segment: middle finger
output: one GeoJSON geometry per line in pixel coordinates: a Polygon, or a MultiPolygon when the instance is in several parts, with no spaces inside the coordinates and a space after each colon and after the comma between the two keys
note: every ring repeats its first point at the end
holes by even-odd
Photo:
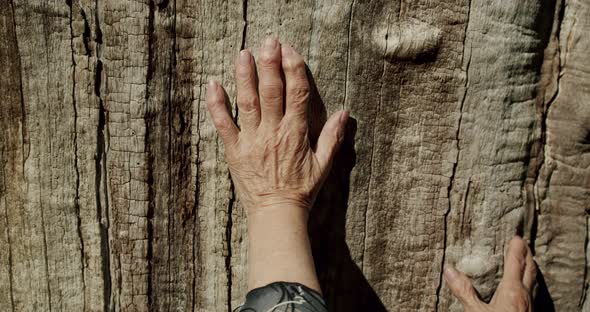
{"type": "Polygon", "coordinates": [[[281,75],[281,55],[280,44],[276,38],[268,37],[262,47],[258,63],[259,90],[262,124],[276,125],[282,120],[283,114],[283,83],[281,75]]]}

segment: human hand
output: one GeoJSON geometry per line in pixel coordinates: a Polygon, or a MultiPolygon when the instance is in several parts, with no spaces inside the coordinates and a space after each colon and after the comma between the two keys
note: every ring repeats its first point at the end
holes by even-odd
{"type": "Polygon", "coordinates": [[[237,102],[242,129],[238,129],[226,107],[224,92],[221,86],[215,81],[209,82],[207,90],[207,106],[214,124],[224,143],[228,165],[239,197],[248,213],[264,209],[271,206],[293,206],[307,210],[311,207],[320,188],[330,169],[333,157],[343,139],[345,125],[348,118],[348,112],[341,111],[334,114],[328,119],[322,130],[315,147],[311,147],[308,135],[308,101],[310,90],[303,59],[291,46],[282,46],[276,39],[268,37],[261,49],[258,64],[258,82],[254,59],[248,50],[241,51],[236,64],[237,102]]]}
{"type": "Polygon", "coordinates": [[[531,293],[536,281],[536,269],[531,252],[526,243],[522,238],[515,236],[510,242],[505,256],[504,271],[503,277],[492,299],[489,304],[481,301],[472,285],[471,280],[463,273],[457,271],[451,267],[445,270],[444,277],[452,292],[462,304],[465,312],[521,312],[532,311],[532,302],[531,293]]]}

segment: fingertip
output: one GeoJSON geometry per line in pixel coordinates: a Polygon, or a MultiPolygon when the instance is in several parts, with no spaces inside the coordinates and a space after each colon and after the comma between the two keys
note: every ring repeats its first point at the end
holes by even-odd
{"type": "Polygon", "coordinates": [[[281,45],[277,38],[272,36],[268,36],[265,40],[260,50],[260,55],[259,60],[262,66],[277,63],[275,62],[280,62],[281,56],[281,45]]]}
{"type": "Polygon", "coordinates": [[[526,242],[522,237],[518,235],[515,235],[510,239],[509,244],[511,245],[513,244],[517,246],[526,246],[526,242]]]}
{"type": "Polygon", "coordinates": [[[250,65],[251,61],[251,54],[249,50],[248,49],[244,49],[239,52],[238,61],[238,63],[242,65],[250,65]]]}
{"type": "Polygon", "coordinates": [[[288,77],[289,76],[298,80],[305,80],[307,79],[305,67],[305,60],[291,45],[281,44],[282,67],[288,77]]]}
{"type": "Polygon", "coordinates": [[[459,276],[459,272],[452,266],[447,266],[444,270],[444,271],[443,275],[448,284],[455,282],[459,276]]]}
{"type": "Polygon", "coordinates": [[[208,106],[211,107],[218,103],[220,101],[219,92],[219,84],[217,81],[213,80],[209,80],[207,84],[206,91],[206,97],[208,106]]]}
{"type": "Polygon", "coordinates": [[[340,122],[342,126],[346,126],[347,123],[350,115],[349,111],[345,110],[346,111],[341,111],[340,120],[340,122]]]}
{"type": "Polygon", "coordinates": [[[339,128],[338,133],[339,141],[342,141],[344,137],[346,129],[347,124],[349,119],[349,111],[342,111],[340,112],[339,123],[339,128]]]}
{"type": "Polygon", "coordinates": [[[506,254],[507,257],[514,257],[522,267],[524,267],[525,261],[526,256],[529,249],[527,243],[519,236],[514,236],[509,242],[506,254]]]}
{"type": "Polygon", "coordinates": [[[235,65],[237,85],[246,82],[250,83],[253,78],[254,72],[253,59],[252,55],[249,50],[245,49],[239,52],[237,59],[236,65],[235,65]]]}
{"type": "Polygon", "coordinates": [[[216,80],[210,79],[207,84],[207,90],[208,94],[212,94],[217,89],[218,83],[216,80]]]}
{"type": "Polygon", "coordinates": [[[279,43],[278,39],[274,36],[270,35],[272,36],[267,36],[264,42],[263,47],[265,49],[274,49],[278,47],[279,43]]]}

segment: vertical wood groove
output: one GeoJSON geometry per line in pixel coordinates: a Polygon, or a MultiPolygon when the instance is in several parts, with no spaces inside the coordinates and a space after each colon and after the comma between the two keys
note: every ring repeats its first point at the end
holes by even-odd
{"type": "Polygon", "coordinates": [[[578,305],[578,307],[584,312],[584,308],[587,298],[588,294],[587,292],[589,288],[588,279],[588,264],[589,266],[588,258],[589,256],[588,251],[588,247],[590,240],[590,225],[589,221],[590,217],[587,212],[586,219],[586,226],[587,230],[584,242],[584,249],[583,251],[585,256],[584,259],[584,263],[583,282],[584,280],[583,288],[578,305]]]}
{"type": "MultiPolygon", "coordinates": [[[[469,87],[469,70],[471,62],[472,52],[470,51],[465,67],[465,78],[464,91],[460,99],[459,110],[459,116],[457,124],[457,129],[455,134],[456,150],[456,157],[452,167],[451,176],[449,179],[449,184],[447,189],[448,209],[445,211],[443,219],[443,240],[442,253],[439,276],[438,283],[436,290],[435,312],[439,310],[441,292],[443,285],[443,277],[447,250],[448,238],[448,219],[452,209],[452,194],[454,189],[455,177],[456,174],[461,152],[460,138],[464,107],[469,87]]],[[[465,24],[463,43],[463,52],[461,62],[465,62],[465,56],[467,49],[467,38],[469,34],[468,30],[469,26],[471,10],[471,0],[468,0],[468,9],[465,24]]],[[[463,207],[464,212],[467,205],[467,193],[469,190],[470,182],[468,182],[468,186],[465,192],[463,207]]],[[[470,45],[468,49],[472,49],[470,45]]]]}
{"type": "MultiPolygon", "coordinates": [[[[168,200],[167,204],[168,214],[167,231],[168,247],[167,260],[168,268],[167,272],[168,290],[168,297],[166,301],[167,305],[166,309],[169,312],[172,300],[169,295],[174,292],[171,288],[173,284],[172,281],[176,281],[172,279],[171,270],[171,250],[172,246],[171,241],[171,228],[175,227],[173,214],[180,212],[175,209],[175,201],[173,201],[173,176],[173,160],[175,159],[173,153],[173,142],[172,138],[173,134],[173,90],[175,81],[174,76],[174,72],[176,65],[176,39],[177,35],[176,30],[176,20],[177,16],[176,5],[176,0],[172,2],[173,9],[172,10],[171,37],[172,41],[170,55],[168,75],[168,112],[168,155],[169,159],[168,166],[168,200]]],[[[184,208],[180,213],[184,216],[184,208]]]]}
{"type": "MultiPolygon", "coordinates": [[[[23,95],[22,72],[20,52],[18,48],[18,41],[14,5],[13,0],[4,2],[7,5],[2,7],[3,12],[11,11],[6,14],[11,16],[6,18],[10,20],[12,28],[4,29],[1,32],[7,36],[6,41],[13,41],[13,51],[16,65],[13,65],[16,69],[18,76],[17,80],[18,86],[18,92],[20,108],[20,133],[22,142],[21,152],[23,171],[23,177],[24,173],[25,152],[24,147],[26,143],[26,124],[25,109],[23,95]]],[[[5,230],[8,258],[8,288],[10,301],[10,305],[12,312],[16,311],[14,295],[14,280],[13,249],[13,244],[11,234],[11,224],[9,216],[9,204],[5,203],[4,209],[5,223],[6,227],[5,230]]],[[[3,163],[0,163],[0,169],[2,172],[3,187],[3,194],[0,194],[0,200],[4,197],[7,192],[6,187],[7,181],[7,177],[3,163]]],[[[0,152],[2,152],[7,148],[1,145],[0,152]]],[[[4,48],[10,47],[12,45],[6,44],[4,48]]],[[[3,93],[0,97],[6,96],[8,93],[3,93]]],[[[5,109],[7,103],[2,103],[5,109]]],[[[2,156],[0,161],[5,162],[2,156]]],[[[10,55],[9,51],[6,56],[10,55]]],[[[6,114],[9,116],[12,114],[6,114]]],[[[2,132],[7,133],[7,131],[2,132]]]]}
{"type": "MultiPolygon", "coordinates": [[[[199,77],[198,87],[199,93],[197,98],[199,102],[197,106],[197,125],[196,160],[195,160],[197,169],[195,175],[196,182],[195,199],[195,211],[193,212],[195,217],[195,231],[192,233],[197,233],[197,230],[200,230],[200,220],[199,216],[200,204],[200,194],[201,177],[199,167],[200,163],[201,137],[201,129],[199,125],[201,118],[201,105],[199,105],[202,98],[203,89],[204,61],[204,35],[203,20],[200,18],[200,41],[202,45],[200,51],[200,58],[199,60],[201,68],[199,77]]],[[[193,242],[193,246],[196,246],[196,255],[193,250],[193,265],[195,272],[193,279],[193,312],[197,309],[199,303],[197,301],[197,272],[202,274],[202,270],[196,270],[201,266],[200,262],[202,259],[202,252],[200,246],[195,238],[193,242]]],[[[200,237],[200,231],[198,234],[194,234],[193,237],[200,237]]],[[[200,11],[201,17],[203,12],[204,11],[200,11]]]]}
{"type": "MultiPolygon", "coordinates": [[[[72,80],[72,90],[71,90],[73,114],[73,143],[74,147],[73,152],[75,179],[75,195],[74,202],[76,217],[76,229],[80,245],[80,254],[81,276],[83,300],[82,311],[86,311],[86,300],[85,296],[86,292],[86,273],[85,248],[82,230],[82,220],[80,212],[80,205],[79,201],[80,195],[80,171],[78,165],[78,109],[76,103],[76,67],[74,43],[73,16],[73,4],[71,1],[67,3],[69,7],[69,15],[70,43],[71,52],[72,70],[71,74],[72,80]]],[[[85,44],[87,55],[88,53],[88,44],[85,39],[85,44]]],[[[85,21],[87,26],[86,17],[83,15],[85,21]]]]}
{"type": "MultiPolygon", "coordinates": [[[[369,155],[369,163],[368,182],[366,191],[368,199],[364,211],[364,217],[365,225],[364,229],[363,246],[362,261],[361,268],[362,272],[366,272],[366,266],[365,257],[367,250],[366,239],[369,226],[368,212],[371,205],[371,198],[372,200],[371,191],[374,183],[373,174],[373,168],[377,165],[374,163],[375,155],[375,145],[377,141],[377,120],[381,112],[383,97],[384,82],[386,71],[386,67],[388,62],[385,56],[387,52],[388,42],[387,40],[382,55],[382,70],[381,74],[378,101],[376,111],[373,118],[372,127],[372,138],[371,149],[369,155]]],[[[386,39],[390,29],[390,22],[391,14],[388,14],[386,23],[387,27],[385,37],[386,39]]]]}
{"type": "Polygon", "coordinates": [[[147,291],[146,295],[148,300],[147,307],[149,311],[154,311],[154,295],[153,291],[154,267],[153,259],[154,229],[155,190],[154,189],[154,165],[155,157],[153,149],[155,147],[150,143],[152,132],[154,129],[155,117],[150,106],[150,99],[151,93],[150,85],[154,72],[154,37],[155,27],[154,23],[155,15],[155,0],[149,0],[148,31],[148,51],[145,99],[145,105],[146,105],[144,118],[145,120],[145,140],[144,144],[147,156],[147,188],[148,194],[147,227],[147,253],[146,257],[147,263],[147,291]]]}
{"type": "MultiPolygon", "coordinates": [[[[15,310],[14,294],[13,285],[14,281],[13,272],[12,247],[10,232],[10,224],[8,216],[8,205],[5,205],[5,219],[6,229],[5,234],[7,239],[8,259],[8,263],[9,285],[9,294],[10,298],[11,310],[14,312],[15,310]]],[[[2,176],[5,180],[6,175],[4,171],[4,167],[0,165],[0,169],[2,170],[2,176]]]]}
{"type": "Polygon", "coordinates": [[[350,10],[350,15],[348,23],[348,27],[347,50],[346,65],[344,84],[344,89],[343,91],[344,95],[342,103],[342,109],[346,109],[346,102],[348,94],[348,82],[349,78],[348,78],[350,70],[350,59],[351,47],[350,47],[352,32],[352,26],[355,1],[357,0],[353,0],[351,1],[350,10]]]}
{"type": "Polygon", "coordinates": [[[108,312],[113,311],[115,306],[113,300],[111,265],[110,226],[109,196],[107,164],[107,150],[106,141],[108,133],[108,113],[105,107],[102,93],[102,77],[103,73],[102,50],[101,51],[103,41],[99,8],[99,0],[94,0],[94,9],[95,27],[94,31],[95,53],[96,61],[94,73],[94,94],[98,100],[98,123],[96,129],[96,153],[94,157],[95,165],[95,195],[97,214],[97,221],[99,226],[100,252],[102,261],[101,266],[101,270],[103,286],[102,292],[103,298],[103,311],[108,312]]]}
{"type": "Polygon", "coordinates": [[[24,100],[24,96],[21,58],[20,53],[18,41],[16,17],[15,15],[14,0],[9,0],[9,3],[11,12],[14,35],[14,42],[16,55],[19,72],[19,78],[18,80],[19,84],[20,102],[21,114],[20,118],[21,124],[22,151],[23,159],[22,158],[23,177],[24,173],[25,163],[29,157],[30,146],[28,138],[26,115],[26,108],[24,100]],[[25,145],[29,150],[25,151],[25,145]]]}

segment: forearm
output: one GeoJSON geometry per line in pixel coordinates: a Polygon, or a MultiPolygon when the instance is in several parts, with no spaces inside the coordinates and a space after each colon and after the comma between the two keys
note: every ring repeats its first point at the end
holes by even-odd
{"type": "Polygon", "coordinates": [[[268,207],[248,214],[248,236],[249,244],[248,267],[249,271],[248,280],[248,286],[249,290],[267,285],[273,282],[280,281],[294,282],[302,284],[321,293],[320,287],[316,274],[307,229],[308,209],[286,204],[281,204],[268,207]]]}

